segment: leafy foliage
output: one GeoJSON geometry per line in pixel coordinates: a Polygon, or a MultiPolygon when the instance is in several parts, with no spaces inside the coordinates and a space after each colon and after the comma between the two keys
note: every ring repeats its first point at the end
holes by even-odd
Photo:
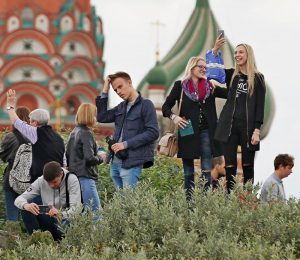
{"type": "Polygon", "coordinates": [[[291,199],[285,204],[281,203],[264,206],[257,202],[255,190],[251,193],[244,191],[238,186],[233,193],[228,195],[222,190],[204,192],[201,187],[195,190],[194,199],[191,203],[186,203],[185,194],[181,187],[175,187],[163,196],[157,192],[150,181],[146,180],[135,189],[125,189],[112,195],[111,199],[104,202],[104,209],[102,213],[102,219],[95,223],[91,213],[81,215],[74,219],[60,244],[45,242],[42,239],[28,246],[25,239],[12,249],[2,250],[1,257],[14,257],[26,259],[68,259],[72,258],[81,259],[147,259],[151,258],[164,259],[295,259],[299,256],[300,226],[300,210],[299,201],[291,199]]]}
{"type": "MultiPolygon", "coordinates": [[[[134,190],[128,189],[116,192],[109,175],[109,166],[104,164],[99,166],[99,173],[98,190],[102,200],[103,210],[101,219],[95,223],[95,219],[91,213],[82,214],[72,220],[63,240],[59,244],[54,242],[47,233],[39,232],[29,238],[26,234],[14,231],[20,229],[9,222],[5,225],[5,229],[13,240],[5,249],[0,250],[0,259],[173,259],[296,259],[300,257],[300,205],[299,200],[289,199],[287,203],[274,203],[270,205],[261,205],[257,198],[258,187],[236,185],[234,190],[229,196],[223,189],[204,191],[202,182],[198,184],[194,192],[193,201],[187,203],[184,191],[182,187],[183,176],[181,163],[177,160],[163,157],[157,157],[154,166],[143,171],[140,184],[134,190]]],[[[3,207],[3,201],[1,196],[0,214],[4,218],[3,207]]],[[[4,165],[0,165],[2,172],[4,165]]]]}

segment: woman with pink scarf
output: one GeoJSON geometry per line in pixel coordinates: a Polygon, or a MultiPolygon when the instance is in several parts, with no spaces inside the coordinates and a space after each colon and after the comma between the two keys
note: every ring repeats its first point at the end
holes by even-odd
{"type": "Polygon", "coordinates": [[[227,92],[226,88],[215,87],[206,77],[206,61],[201,57],[191,57],[187,64],[182,80],[176,81],[171,91],[162,107],[163,116],[171,119],[179,129],[178,140],[178,152],[177,157],[182,158],[184,171],[184,187],[189,201],[192,197],[192,191],[194,187],[194,159],[201,159],[201,167],[202,177],[205,181],[205,189],[209,188],[211,184],[212,157],[217,157],[222,155],[219,144],[214,139],[214,134],[217,124],[217,116],[215,104],[215,97],[226,98],[227,92]],[[178,114],[173,113],[172,109],[176,102],[179,104],[182,95],[182,103],[181,108],[178,114]],[[179,130],[184,128],[189,125],[189,130],[188,134],[182,134],[186,131],[179,130]]]}

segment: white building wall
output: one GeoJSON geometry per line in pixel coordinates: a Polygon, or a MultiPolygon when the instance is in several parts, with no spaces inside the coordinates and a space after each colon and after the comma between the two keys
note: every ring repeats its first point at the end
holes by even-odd
{"type": "Polygon", "coordinates": [[[11,82],[17,82],[26,80],[27,79],[25,79],[23,75],[25,70],[31,72],[31,78],[27,80],[37,81],[43,81],[48,79],[48,78],[47,74],[42,71],[43,70],[36,68],[38,67],[24,66],[22,67],[17,68],[9,73],[6,78],[11,82]]]}
{"type": "Polygon", "coordinates": [[[35,22],[35,27],[39,30],[45,33],[49,33],[49,20],[47,16],[43,14],[41,14],[37,16],[35,22]]]}
{"type": "Polygon", "coordinates": [[[73,85],[74,84],[81,83],[85,83],[91,81],[90,77],[87,71],[84,70],[79,68],[73,68],[68,70],[63,73],[63,77],[67,80],[69,84],[73,85]],[[73,77],[71,80],[68,76],[71,71],[73,75],[73,77]]]}
{"type": "Polygon", "coordinates": [[[47,50],[45,46],[40,42],[36,40],[32,39],[25,39],[23,40],[18,40],[9,46],[7,53],[10,54],[47,54],[47,50]],[[32,46],[32,49],[28,50],[29,49],[24,49],[24,44],[26,41],[31,42],[32,46]]]}
{"type": "Polygon", "coordinates": [[[16,16],[11,16],[13,17],[9,17],[7,21],[7,32],[11,32],[16,30],[19,29],[20,25],[20,21],[19,20],[16,16]]]}
{"type": "Polygon", "coordinates": [[[90,58],[91,58],[91,54],[88,47],[83,43],[77,41],[75,42],[71,42],[75,45],[75,49],[73,50],[71,50],[69,46],[70,44],[70,42],[66,43],[63,47],[61,51],[61,55],[66,56],[64,55],[71,56],[86,56],[90,58]]]}

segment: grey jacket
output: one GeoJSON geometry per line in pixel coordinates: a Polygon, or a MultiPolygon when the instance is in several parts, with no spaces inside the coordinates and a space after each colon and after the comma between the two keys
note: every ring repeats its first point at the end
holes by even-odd
{"type": "Polygon", "coordinates": [[[281,201],[285,202],[286,201],[286,197],[282,180],[275,174],[277,173],[273,173],[272,175],[268,177],[268,178],[264,183],[262,187],[260,199],[263,201],[261,202],[267,203],[273,201],[281,201]]]}
{"type": "Polygon", "coordinates": [[[86,177],[92,179],[97,180],[98,176],[98,172],[97,165],[103,162],[101,158],[97,154],[97,144],[94,137],[92,132],[87,126],[83,125],[77,125],[73,130],[70,135],[67,143],[66,152],[67,162],[69,171],[73,172],[79,177],[86,177]]]}
{"type": "Polygon", "coordinates": [[[64,173],[64,176],[60,185],[58,189],[52,189],[44,179],[43,176],[39,177],[36,181],[34,181],[28,189],[24,193],[17,197],[14,203],[16,207],[20,209],[24,209],[24,205],[29,201],[37,196],[41,196],[43,205],[51,205],[58,209],[62,210],[62,218],[66,219],[70,218],[76,214],[81,212],[81,194],[80,185],[78,179],[74,174],[70,174],[68,178],[68,182],[69,200],[70,207],[66,209],[66,194],[65,179],[67,170],[63,169],[64,173]]]}

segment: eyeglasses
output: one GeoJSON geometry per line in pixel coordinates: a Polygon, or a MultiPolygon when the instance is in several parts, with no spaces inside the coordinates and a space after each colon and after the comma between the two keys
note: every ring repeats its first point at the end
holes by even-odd
{"type": "Polygon", "coordinates": [[[201,69],[205,69],[206,71],[207,67],[202,65],[201,65],[197,65],[194,67],[197,67],[201,69]]]}

